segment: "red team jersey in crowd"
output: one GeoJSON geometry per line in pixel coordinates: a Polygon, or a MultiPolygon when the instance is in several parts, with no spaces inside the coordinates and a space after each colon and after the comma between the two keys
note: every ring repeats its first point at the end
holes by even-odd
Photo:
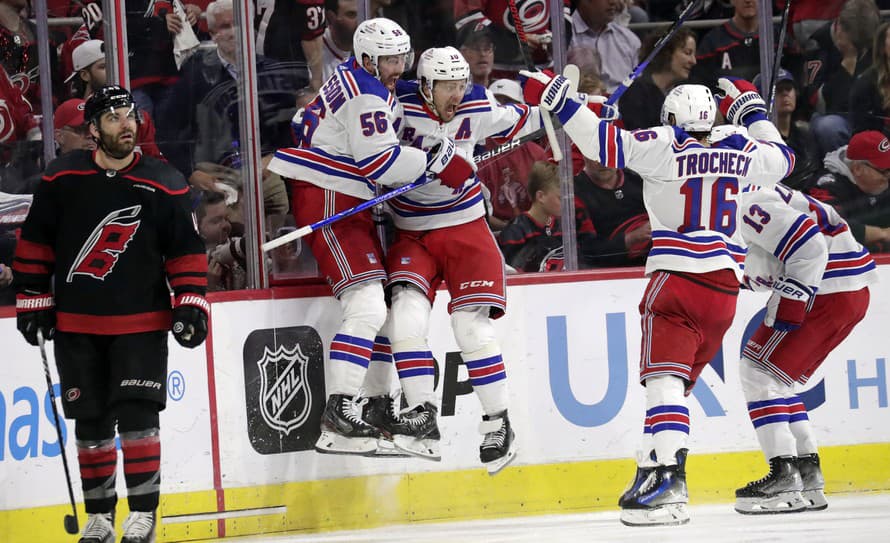
{"type": "Polygon", "coordinates": [[[324,0],[256,0],[256,11],[255,22],[257,51],[261,54],[281,61],[298,60],[306,61],[300,42],[315,39],[323,34],[325,27],[325,19],[324,0]]]}
{"type": "Polygon", "coordinates": [[[771,291],[773,282],[781,277],[789,277],[816,290],[812,305],[801,328],[791,332],[781,332],[761,324],[744,348],[745,357],[765,367],[788,386],[796,381],[805,383],[833,349],[843,341],[865,314],[869,303],[868,285],[877,280],[876,266],[868,251],[855,240],[847,224],[832,207],[796,191],[779,186],[743,194],[743,221],[740,229],[749,247],[745,263],[745,285],[756,291],[771,291]],[[827,247],[827,252],[821,244],[822,239],[827,247]]]}

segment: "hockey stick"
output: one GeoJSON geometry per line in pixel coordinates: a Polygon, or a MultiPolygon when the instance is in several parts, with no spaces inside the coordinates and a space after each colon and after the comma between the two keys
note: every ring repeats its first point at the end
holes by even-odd
{"type": "Polygon", "coordinates": [[[691,16],[700,0],[692,0],[681,13],[678,18],[664,35],[656,42],[648,56],[634,68],[630,75],[628,75],[609,97],[605,103],[608,105],[615,105],[621,97],[633,83],[644,71],[653,59],[668,42],[687,19],[691,16]]]}
{"type": "Polygon", "coordinates": [[[784,44],[786,38],[788,18],[791,4],[791,0],[787,0],[782,15],[780,33],[773,62],[771,77],[770,82],[770,87],[767,99],[767,104],[768,110],[767,117],[773,120],[775,93],[776,95],[776,82],[781,66],[780,66],[784,44]]]}
{"type": "MultiPolygon", "coordinates": [[[[516,32],[519,48],[525,62],[526,66],[529,71],[537,71],[528,48],[527,36],[520,20],[516,4],[516,0],[509,0],[509,7],[511,15],[516,32]]],[[[556,136],[551,115],[544,111],[540,110],[545,131],[551,147],[551,151],[554,161],[559,162],[564,158],[556,136]]]]}
{"type": "Polygon", "coordinates": [[[72,515],[65,515],[64,520],[64,527],[67,533],[76,535],[79,531],[79,527],[75,502],[68,463],[65,448],[63,441],[53,385],[46,353],[45,342],[42,331],[38,329],[37,334],[38,344],[43,364],[48,391],[50,396],[52,409],[55,425],[57,432],[59,446],[63,463],[69,497],[72,508],[72,515]]]}

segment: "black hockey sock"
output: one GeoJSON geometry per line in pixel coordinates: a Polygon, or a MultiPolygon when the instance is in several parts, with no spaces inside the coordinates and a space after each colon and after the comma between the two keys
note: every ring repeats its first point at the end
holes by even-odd
{"type": "Polygon", "coordinates": [[[92,514],[113,512],[117,501],[117,497],[115,489],[117,454],[114,438],[114,426],[111,418],[104,419],[75,420],[75,433],[82,487],[86,512],[92,514]]]}
{"type": "Polygon", "coordinates": [[[124,472],[128,493],[128,503],[131,511],[153,511],[158,507],[160,488],[160,464],[161,452],[160,447],[158,405],[149,401],[126,401],[117,405],[118,426],[124,457],[124,472]]]}

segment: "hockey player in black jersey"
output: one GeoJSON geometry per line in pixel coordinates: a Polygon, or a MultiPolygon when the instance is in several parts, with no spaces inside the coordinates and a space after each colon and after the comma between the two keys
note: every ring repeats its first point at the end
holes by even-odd
{"type": "Polygon", "coordinates": [[[85,104],[85,117],[99,149],[74,151],[50,163],[38,187],[14,257],[17,327],[31,345],[54,337],[56,364],[60,375],[64,413],[74,424],[84,501],[88,517],[80,542],[85,543],[114,542],[115,481],[117,460],[115,425],[121,442],[130,513],[123,526],[125,543],[154,542],[160,483],[159,411],[165,407],[168,329],[182,346],[194,348],[205,340],[209,307],[205,299],[207,262],[204,247],[188,211],[188,187],[182,175],[167,164],[135,152],[136,112],[131,94],[119,86],[107,86],[94,93],[85,104]]]}

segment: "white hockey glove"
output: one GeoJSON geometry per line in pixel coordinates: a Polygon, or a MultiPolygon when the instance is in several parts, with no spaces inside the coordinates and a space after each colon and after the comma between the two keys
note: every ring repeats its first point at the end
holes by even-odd
{"type": "Polygon", "coordinates": [[[432,148],[428,154],[427,169],[437,177],[442,184],[456,190],[462,188],[465,182],[475,174],[476,167],[472,159],[449,138],[444,138],[441,142],[432,148]]]}
{"type": "Polygon", "coordinates": [[[815,289],[804,285],[790,278],[780,278],[773,285],[773,292],[767,303],[764,324],[778,331],[789,332],[798,329],[803,323],[809,307],[809,302],[815,293],[815,289]]]}
{"type": "Polygon", "coordinates": [[[761,120],[766,120],[766,104],[754,85],[744,79],[721,77],[718,81],[718,87],[724,95],[719,101],[719,109],[726,119],[733,124],[748,126],[752,123],[761,120]]]}
{"type": "Polygon", "coordinates": [[[580,105],[577,92],[573,90],[571,81],[562,75],[554,75],[546,72],[521,70],[519,73],[523,84],[523,96],[527,104],[532,106],[539,105],[543,110],[555,113],[563,123],[568,121],[580,105]]]}

